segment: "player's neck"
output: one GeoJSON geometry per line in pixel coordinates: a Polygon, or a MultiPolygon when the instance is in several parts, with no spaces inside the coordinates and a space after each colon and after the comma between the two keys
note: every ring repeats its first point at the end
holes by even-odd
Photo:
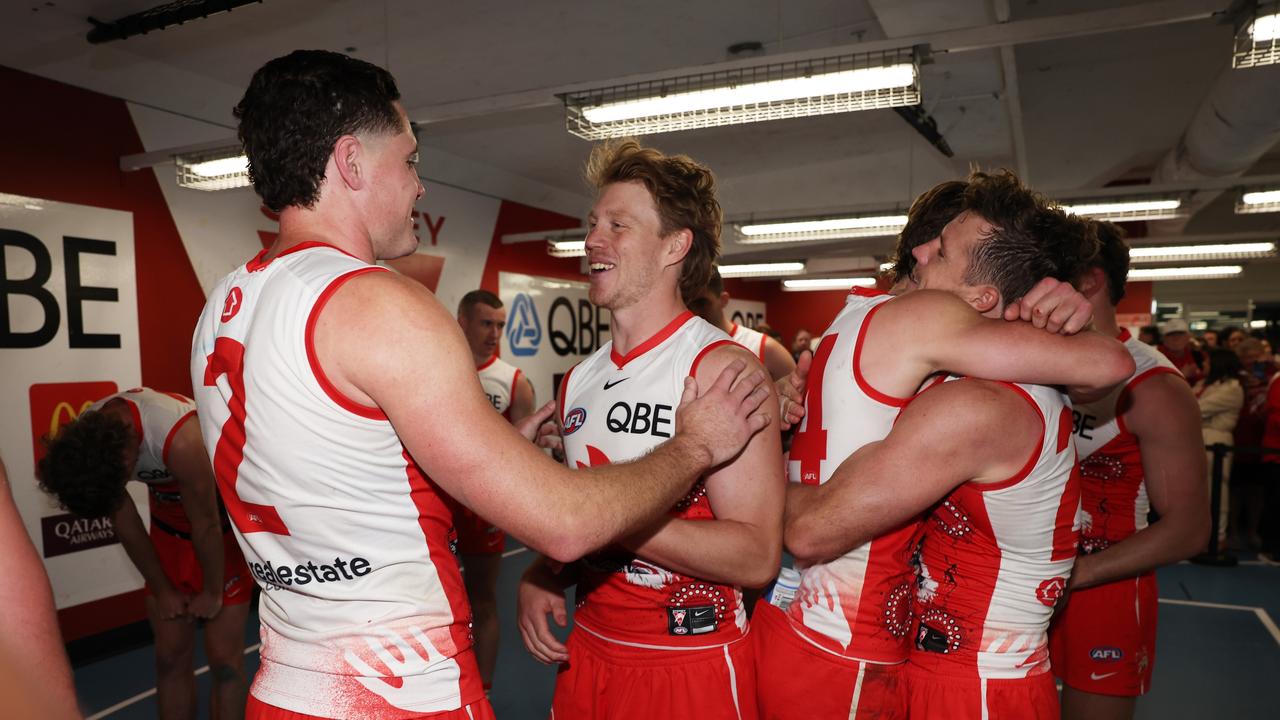
{"type": "Polygon", "coordinates": [[[267,259],[270,260],[293,247],[308,242],[316,242],[330,245],[371,264],[376,260],[371,240],[368,235],[354,219],[353,215],[334,208],[322,207],[323,202],[318,202],[316,208],[310,209],[290,206],[280,212],[280,232],[268,252],[267,259]]]}
{"type": "Polygon", "coordinates": [[[1108,337],[1118,337],[1120,330],[1115,307],[1106,302],[1096,302],[1094,305],[1094,311],[1092,323],[1095,330],[1108,337]]]}
{"type": "Polygon", "coordinates": [[[611,310],[611,331],[614,351],[620,355],[627,355],[632,350],[665,328],[673,320],[687,309],[680,300],[677,292],[669,296],[665,295],[643,299],[624,308],[611,310]]]}
{"type": "Polygon", "coordinates": [[[495,358],[497,354],[477,354],[473,352],[473,360],[477,369],[478,369],[485,365],[495,358]]]}

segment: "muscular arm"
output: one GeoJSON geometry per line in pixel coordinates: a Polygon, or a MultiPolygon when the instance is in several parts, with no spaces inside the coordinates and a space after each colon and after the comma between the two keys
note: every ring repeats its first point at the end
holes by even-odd
{"type": "MultiPolygon", "coordinates": [[[[741,454],[706,477],[707,500],[715,514],[715,520],[687,520],[668,517],[623,543],[643,558],[692,577],[749,587],[762,586],[776,575],[780,562],[782,538],[782,512],[785,482],[782,477],[780,434],[776,419],[771,419],[770,425],[752,438],[741,454]]],[[[726,345],[709,352],[696,369],[699,384],[710,383],[736,358],[759,368],[753,355],[740,347],[726,345]]],[[[771,394],[766,404],[773,406],[778,400],[771,394]]]]}
{"type": "Polygon", "coordinates": [[[787,349],[771,337],[765,336],[763,351],[763,363],[772,379],[777,381],[791,374],[797,364],[787,349]]]}
{"type": "Polygon", "coordinates": [[[13,671],[24,673],[29,677],[10,678],[16,689],[41,687],[41,691],[32,693],[32,697],[44,697],[41,710],[60,718],[79,717],[71,673],[57,622],[52,591],[47,575],[13,501],[4,467],[0,464],[0,546],[5,550],[0,555],[0,575],[5,579],[0,585],[0,644],[4,651],[1,657],[13,671]]]}
{"type": "Polygon", "coordinates": [[[636,462],[593,469],[589,482],[548,458],[491,409],[482,392],[459,326],[422,285],[390,273],[373,272],[352,279],[333,295],[318,321],[315,342],[322,366],[334,385],[353,400],[380,407],[423,470],[457,500],[555,560],[569,562],[639,527],[676,501],[703,472],[731,456],[777,412],[771,408],[745,419],[769,393],[759,388],[760,376],[728,392],[727,380],[677,417],[677,436],[636,462]],[[350,343],[352,335],[363,338],[361,343],[350,343]]]}
{"type": "Polygon", "coordinates": [[[126,496],[120,508],[110,515],[115,532],[131,561],[142,576],[152,592],[158,595],[177,592],[165,574],[145,527],[131,497],[126,496]]]}
{"type": "Polygon", "coordinates": [[[942,384],[912,399],[885,440],[862,447],[839,466],[827,483],[817,486],[790,484],[787,491],[785,540],[788,550],[803,563],[835,558],[915,517],[965,481],[998,482],[1013,476],[1021,469],[1042,435],[1042,421],[1028,403],[1004,386],[980,380],[962,380],[942,384]]]}
{"type": "Polygon", "coordinates": [[[1125,425],[1138,438],[1148,495],[1160,518],[1146,529],[1100,552],[1079,557],[1070,582],[1072,588],[1087,587],[1141,574],[1157,567],[1182,560],[1202,550],[1207,542],[1210,524],[1206,491],[1206,462],[1196,399],[1184,380],[1173,374],[1159,374],[1133,387],[1129,409],[1123,415],[1125,425]]]}
{"type": "Polygon", "coordinates": [[[860,366],[864,375],[876,389],[898,397],[909,397],[925,377],[940,370],[968,376],[1049,385],[1065,385],[1073,393],[1093,393],[1111,387],[1128,378],[1135,368],[1132,359],[1121,343],[1091,330],[1068,336],[1041,330],[1029,322],[984,318],[960,298],[948,292],[921,290],[896,298],[880,308],[870,322],[860,366]]]}
{"type": "Polygon", "coordinates": [[[523,372],[519,372],[515,385],[511,405],[508,412],[512,425],[519,422],[533,413],[536,407],[535,393],[530,381],[523,372]]]}
{"type": "Polygon", "coordinates": [[[211,464],[205,450],[198,422],[192,417],[183,423],[173,437],[166,462],[180,488],[183,507],[190,523],[193,548],[202,572],[203,586],[201,594],[204,600],[192,608],[192,612],[199,617],[211,617],[216,614],[221,603],[224,567],[222,532],[216,496],[215,480],[211,464]]]}

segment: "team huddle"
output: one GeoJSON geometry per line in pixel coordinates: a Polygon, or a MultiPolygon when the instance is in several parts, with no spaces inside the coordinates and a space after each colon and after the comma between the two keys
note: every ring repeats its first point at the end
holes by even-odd
{"type": "MultiPolygon", "coordinates": [[[[336,53],[301,50],[263,65],[235,110],[255,189],[281,222],[276,243],[217,283],[197,324],[190,359],[195,401],[143,389],[110,397],[52,441],[40,482],[72,511],[135,517],[124,545],[146,579],[159,663],[190,673],[190,632],[172,624],[179,615],[207,617],[219,717],[490,719],[498,627],[494,587],[505,534],[539,553],[519,584],[518,629],[532,657],[558,666],[551,718],[1130,718],[1154,668],[1156,567],[1196,553],[1208,534],[1198,407],[1170,362],[1126,335],[1115,319],[1128,268],[1128,248],[1118,227],[1069,215],[1005,171],[940,184],[916,199],[897,244],[892,288],[857,289],[798,366],[777,342],[725,321],[717,262],[723,216],[709,168],[628,140],[595,146],[585,172],[596,195],[585,240],[592,303],[612,313],[612,339],[562,377],[555,400],[537,408],[528,379],[497,356],[502,300],[483,290],[466,295],[454,316],[423,285],[374,263],[415,252],[412,210],[421,193],[415,137],[387,71],[336,53]],[[240,653],[251,580],[260,586],[261,665],[246,699],[240,653]],[[122,488],[129,477],[151,485],[150,539],[122,488]],[[778,576],[785,549],[795,559],[799,588],[751,601],[778,576]],[[111,456],[112,491],[78,492],[81,474],[111,456]],[[567,625],[572,590],[572,630],[563,644],[551,627],[567,625]]],[[[176,677],[160,688],[162,714],[194,708],[193,689],[176,677]]]]}

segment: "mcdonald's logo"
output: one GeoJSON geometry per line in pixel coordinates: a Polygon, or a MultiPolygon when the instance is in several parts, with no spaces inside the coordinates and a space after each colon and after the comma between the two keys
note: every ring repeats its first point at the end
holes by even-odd
{"type": "Polygon", "coordinates": [[[29,388],[33,449],[33,455],[37,464],[44,453],[42,439],[46,436],[52,436],[64,425],[73,421],[96,401],[117,392],[118,386],[112,381],[93,381],[91,382],[34,384],[29,388]]]}

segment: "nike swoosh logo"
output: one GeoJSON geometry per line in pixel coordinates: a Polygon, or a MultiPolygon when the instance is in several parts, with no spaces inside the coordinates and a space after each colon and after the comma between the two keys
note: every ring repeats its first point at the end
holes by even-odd
{"type": "Polygon", "coordinates": [[[605,391],[616,385],[626,381],[630,377],[624,378],[611,382],[606,381],[603,388],[605,391]]]}
{"type": "Polygon", "coordinates": [[[702,610],[694,610],[692,614],[696,617],[702,617],[707,615],[712,611],[709,609],[702,610]]]}
{"type": "Polygon", "coordinates": [[[1118,671],[1116,672],[1107,673],[1103,674],[1091,673],[1090,676],[1091,680],[1098,681],[1112,676],[1118,674],[1118,671]]]}

